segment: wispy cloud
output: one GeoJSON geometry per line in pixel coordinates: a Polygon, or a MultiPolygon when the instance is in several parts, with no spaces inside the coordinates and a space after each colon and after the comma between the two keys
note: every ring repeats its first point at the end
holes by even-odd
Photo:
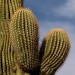
{"type": "Polygon", "coordinates": [[[63,5],[58,8],[55,9],[56,13],[60,15],[61,16],[65,16],[71,18],[75,17],[75,0],[67,0],[67,2],[63,5]]]}
{"type": "MultiPolygon", "coordinates": [[[[55,6],[61,3],[57,2],[52,1],[54,0],[46,0],[48,1],[44,0],[29,0],[31,1],[25,0],[25,2],[28,2],[24,4],[24,6],[31,9],[38,18],[38,19],[42,19],[48,17],[48,16],[53,14],[53,12],[51,11],[53,7],[57,7],[55,6]]],[[[59,0],[57,0],[57,1],[58,1],[59,0]]]]}

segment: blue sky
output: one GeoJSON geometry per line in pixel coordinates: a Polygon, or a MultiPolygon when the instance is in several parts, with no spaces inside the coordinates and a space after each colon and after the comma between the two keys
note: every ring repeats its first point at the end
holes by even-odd
{"type": "Polygon", "coordinates": [[[64,64],[65,65],[62,65],[60,69],[59,68],[56,74],[57,75],[75,75],[75,57],[74,59],[75,53],[75,45],[74,47],[75,43],[75,0],[25,0],[24,5],[24,7],[31,9],[36,16],[38,20],[39,24],[40,40],[41,43],[43,37],[45,36],[48,31],[54,28],[62,28],[67,32],[70,39],[71,45],[71,47],[68,58],[67,59],[64,64]]]}

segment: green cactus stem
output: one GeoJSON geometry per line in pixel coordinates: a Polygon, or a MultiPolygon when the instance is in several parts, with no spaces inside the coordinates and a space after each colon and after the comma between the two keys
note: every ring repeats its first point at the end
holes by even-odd
{"type": "Polygon", "coordinates": [[[19,7],[23,6],[23,0],[0,0],[0,18],[2,18],[6,20],[9,20],[14,13],[19,7]]]}
{"type": "Polygon", "coordinates": [[[55,29],[51,31],[50,31],[46,36],[43,41],[42,45],[40,49],[40,55],[41,65],[40,69],[41,71],[41,75],[54,75],[54,74],[59,67],[64,63],[64,61],[66,58],[68,54],[70,46],[70,43],[66,32],[62,29],[55,29]]]}
{"type": "Polygon", "coordinates": [[[1,36],[0,43],[3,43],[0,45],[0,75],[15,75],[15,73],[13,71],[14,65],[15,67],[14,62],[15,64],[14,60],[13,53],[10,41],[9,36],[8,22],[7,22],[4,20],[0,20],[0,30],[1,36]],[[1,41],[2,41],[3,42],[1,42],[1,41]]]}
{"type": "Polygon", "coordinates": [[[17,11],[16,12],[11,19],[11,21],[9,25],[10,34],[10,38],[12,43],[13,48],[14,46],[15,51],[14,52],[18,54],[16,54],[17,56],[17,62],[23,70],[28,71],[30,71],[36,68],[37,68],[39,62],[38,57],[38,24],[36,18],[32,12],[28,9],[21,8],[17,11]]]}

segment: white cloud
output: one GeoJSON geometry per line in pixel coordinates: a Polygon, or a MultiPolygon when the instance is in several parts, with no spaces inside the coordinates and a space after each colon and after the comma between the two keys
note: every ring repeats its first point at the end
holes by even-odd
{"type": "Polygon", "coordinates": [[[75,0],[67,0],[67,2],[63,5],[55,9],[54,11],[61,16],[65,16],[71,18],[75,17],[75,0]]]}

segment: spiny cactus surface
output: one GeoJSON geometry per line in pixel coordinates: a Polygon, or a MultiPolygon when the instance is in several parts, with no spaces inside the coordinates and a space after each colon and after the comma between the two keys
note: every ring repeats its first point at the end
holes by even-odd
{"type": "Polygon", "coordinates": [[[40,69],[42,74],[47,75],[52,75],[52,73],[56,73],[55,72],[62,64],[66,58],[67,57],[70,46],[70,44],[67,34],[64,30],[60,29],[55,29],[51,31],[46,35],[46,36],[43,41],[42,45],[40,49],[40,53],[41,63],[41,68],[40,69]]]}
{"type": "Polygon", "coordinates": [[[13,52],[11,46],[9,36],[8,23],[4,20],[0,20],[0,30],[1,36],[0,43],[3,43],[0,45],[0,75],[15,75],[15,73],[13,73],[13,69],[15,65],[14,64],[13,52]],[[1,41],[2,41],[3,42],[1,42],[1,41]]]}
{"type": "Polygon", "coordinates": [[[12,15],[13,13],[14,15],[14,13],[19,7],[23,6],[23,0],[0,0],[0,18],[2,18],[6,20],[10,19],[12,15]]]}
{"type": "Polygon", "coordinates": [[[11,19],[10,25],[9,26],[10,32],[10,36],[12,44],[15,50],[13,51],[18,54],[16,54],[17,56],[17,63],[26,71],[28,71],[36,68],[37,67],[39,62],[38,57],[38,24],[36,19],[33,13],[28,9],[20,8],[13,16],[11,19]]]}

